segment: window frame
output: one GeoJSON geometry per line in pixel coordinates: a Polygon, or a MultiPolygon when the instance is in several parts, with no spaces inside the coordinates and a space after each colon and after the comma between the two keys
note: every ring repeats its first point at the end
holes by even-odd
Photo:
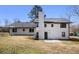
{"type": "Polygon", "coordinates": [[[44,27],[47,27],[47,24],[44,24],[44,27]]]}
{"type": "Polygon", "coordinates": [[[62,32],[62,37],[65,37],[66,35],[66,33],[64,32],[62,32]]]}
{"type": "Polygon", "coordinates": [[[48,39],[48,32],[44,32],[44,39],[48,39]]]}
{"type": "Polygon", "coordinates": [[[39,32],[36,32],[36,39],[39,39],[39,32]]]}
{"type": "Polygon", "coordinates": [[[12,28],[12,32],[17,32],[17,28],[12,28]]]}
{"type": "Polygon", "coordinates": [[[36,27],[39,27],[39,23],[36,23],[36,27]]]}
{"type": "Polygon", "coordinates": [[[25,31],[25,28],[23,28],[23,31],[25,31]]]}
{"type": "Polygon", "coordinates": [[[34,28],[29,28],[29,32],[34,32],[34,28]]]}
{"type": "Polygon", "coordinates": [[[51,24],[51,28],[52,27],[55,25],[51,24]]]}
{"type": "Polygon", "coordinates": [[[67,27],[66,23],[60,23],[60,28],[66,28],[67,27]]]}

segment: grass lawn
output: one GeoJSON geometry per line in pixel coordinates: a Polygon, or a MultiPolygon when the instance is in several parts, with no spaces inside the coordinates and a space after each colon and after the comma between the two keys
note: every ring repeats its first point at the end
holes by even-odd
{"type": "Polygon", "coordinates": [[[3,54],[38,54],[36,53],[44,54],[48,54],[52,53],[50,54],[55,53],[79,53],[79,41],[65,41],[57,42],[49,43],[45,42],[42,40],[33,40],[32,37],[26,36],[11,36],[7,33],[3,34],[4,33],[0,33],[0,53],[3,54]]]}

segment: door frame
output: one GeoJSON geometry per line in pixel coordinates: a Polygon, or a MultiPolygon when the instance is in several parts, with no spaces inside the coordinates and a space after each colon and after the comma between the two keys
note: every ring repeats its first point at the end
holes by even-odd
{"type": "Polygon", "coordinates": [[[48,39],[48,32],[44,32],[44,39],[48,39]]]}

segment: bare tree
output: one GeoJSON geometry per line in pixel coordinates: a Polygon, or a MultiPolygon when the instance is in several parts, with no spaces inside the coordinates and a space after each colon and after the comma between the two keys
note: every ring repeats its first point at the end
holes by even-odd
{"type": "MultiPolygon", "coordinates": [[[[71,22],[71,19],[73,15],[72,11],[68,11],[66,14],[66,18],[70,21],[69,22],[71,22]]],[[[70,23],[68,24],[69,26],[69,35],[70,33],[70,36],[73,31],[71,26],[70,23]]],[[[73,35],[73,34],[72,33],[72,35],[73,35]]]]}
{"type": "Polygon", "coordinates": [[[76,6],[71,6],[67,9],[65,10],[67,10],[66,14],[66,18],[69,20],[71,20],[72,17],[75,16],[74,10],[75,8],[74,7],[76,6]]]}
{"type": "MultiPolygon", "coordinates": [[[[71,20],[73,16],[75,16],[79,17],[79,6],[77,5],[75,6],[71,6],[70,9],[72,10],[67,13],[66,14],[67,19],[71,20]]],[[[79,24],[74,25],[76,24],[72,25],[71,24],[70,31],[71,29],[73,33],[74,32],[75,34],[75,32],[79,32],[79,24]]]]}
{"type": "MultiPolygon", "coordinates": [[[[73,11],[75,16],[79,17],[79,5],[75,5],[77,6],[73,6],[73,11]]],[[[79,32],[79,24],[77,24],[76,27],[76,31],[79,32]]]]}
{"type": "Polygon", "coordinates": [[[79,6],[77,5],[75,6],[73,6],[73,12],[75,16],[79,16],[79,6]]]}
{"type": "Polygon", "coordinates": [[[14,17],[13,22],[18,22],[16,21],[20,22],[20,19],[19,18],[15,18],[14,17]]]}

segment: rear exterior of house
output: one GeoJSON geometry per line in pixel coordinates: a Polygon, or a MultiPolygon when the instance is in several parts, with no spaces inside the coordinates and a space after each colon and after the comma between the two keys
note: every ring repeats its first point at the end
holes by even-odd
{"type": "MultiPolygon", "coordinates": [[[[44,29],[41,26],[40,29],[39,28],[36,28],[36,33],[38,33],[38,35],[40,39],[69,39],[69,29],[68,29],[68,24],[64,24],[64,28],[63,28],[63,24],[57,23],[57,24],[56,23],[46,23],[44,24],[45,28],[44,29]]],[[[37,34],[36,35],[37,35],[37,34]]]]}
{"type": "Polygon", "coordinates": [[[66,19],[62,18],[46,18],[44,17],[44,13],[43,12],[39,12],[38,16],[39,17],[31,22],[27,23],[23,22],[25,23],[20,22],[16,22],[14,26],[14,24],[10,25],[10,34],[13,35],[31,35],[35,38],[40,39],[69,39],[69,27],[70,21],[66,19]]]}
{"type": "Polygon", "coordinates": [[[44,18],[44,13],[43,12],[39,12],[39,16],[38,19],[34,20],[35,24],[36,22],[38,26],[37,25],[35,33],[37,34],[35,34],[37,38],[42,39],[69,39],[69,24],[70,24],[69,20],[62,18],[44,18]]]}

